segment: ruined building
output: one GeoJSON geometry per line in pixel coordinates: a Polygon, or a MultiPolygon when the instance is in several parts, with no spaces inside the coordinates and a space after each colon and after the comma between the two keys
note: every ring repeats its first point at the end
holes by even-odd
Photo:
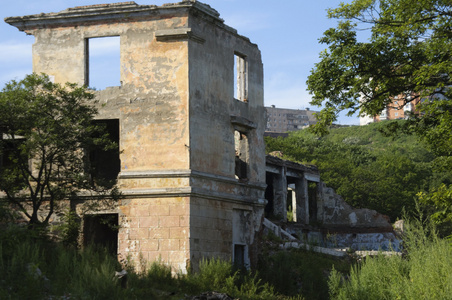
{"type": "Polygon", "coordinates": [[[103,122],[120,147],[119,155],[93,155],[97,170],[106,178],[117,178],[122,197],[117,206],[85,215],[82,224],[85,240],[108,236],[114,240],[118,255],[122,258],[130,258],[135,262],[161,260],[184,272],[191,263],[195,264],[203,257],[220,257],[247,266],[253,258],[253,246],[264,221],[265,214],[283,221],[287,218],[287,202],[292,205],[293,220],[304,226],[317,222],[357,226],[368,224],[374,216],[370,213],[368,221],[348,208],[337,206],[340,200],[325,201],[322,195],[326,195],[317,170],[269,157],[266,165],[265,147],[263,138],[266,122],[263,98],[263,67],[258,47],[223,23],[218,12],[209,6],[196,1],[185,1],[161,6],[139,5],[134,2],[75,7],[60,12],[7,18],[6,22],[35,37],[33,48],[33,72],[47,74],[57,83],[71,82],[90,86],[90,43],[100,37],[119,37],[120,57],[118,64],[121,80],[115,85],[95,92],[99,108],[98,122],[103,122]],[[119,228],[117,235],[102,227],[102,217],[112,218],[119,228]],[[314,192],[308,193],[308,182],[314,182],[314,192]],[[290,202],[287,197],[288,188],[293,195],[290,202]]]}
{"type": "Polygon", "coordinates": [[[96,214],[118,215],[118,255],[137,259],[170,261],[176,269],[186,270],[188,262],[215,256],[247,262],[249,248],[260,225],[264,207],[265,174],[263,84],[263,69],[260,52],[257,46],[224,24],[217,11],[199,2],[187,1],[163,6],[141,5],[130,2],[69,8],[61,12],[9,18],[5,21],[36,38],[33,47],[33,72],[46,73],[59,83],[72,82],[90,86],[89,73],[89,41],[94,38],[120,36],[120,81],[117,85],[96,92],[99,103],[99,120],[105,120],[112,135],[116,135],[120,146],[120,156],[101,160],[98,167],[108,170],[108,176],[117,176],[119,188],[124,195],[118,206],[96,214]]]}

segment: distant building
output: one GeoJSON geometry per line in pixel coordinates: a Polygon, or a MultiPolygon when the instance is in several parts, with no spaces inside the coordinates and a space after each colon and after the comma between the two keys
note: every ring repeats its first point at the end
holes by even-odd
{"type": "MultiPolygon", "coordinates": [[[[386,120],[408,119],[409,114],[416,113],[416,106],[420,101],[418,98],[406,104],[404,97],[395,96],[392,100],[392,103],[387,106],[379,115],[373,116],[366,115],[360,117],[360,125],[366,125],[370,123],[386,120]]],[[[407,96],[407,101],[411,100],[411,96],[407,96]]]]}
{"type": "Polygon", "coordinates": [[[265,107],[267,114],[266,132],[279,132],[279,133],[298,130],[304,128],[317,122],[315,115],[316,111],[311,111],[308,107],[304,110],[296,109],[291,109],[277,108],[273,105],[269,107],[265,107]]]}

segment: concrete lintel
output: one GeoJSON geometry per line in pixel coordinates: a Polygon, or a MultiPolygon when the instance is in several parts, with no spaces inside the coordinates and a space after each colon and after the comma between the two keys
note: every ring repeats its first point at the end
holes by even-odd
{"type": "Polygon", "coordinates": [[[246,118],[239,116],[231,115],[230,118],[230,120],[232,124],[237,126],[242,127],[248,130],[257,128],[257,124],[251,121],[246,118]]]}
{"type": "Polygon", "coordinates": [[[298,171],[300,170],[295,170],[288,168],[287,169],[286,176],[291,177],[299,178],[303,178],[303,172],[298,171]]]}
{"type": "Polygon", "coordinates": [[[193,33],[191,28],[178,28],[174,29],[160,30],[155,32],[155,36],[158,42],[159,41],[173,41],[184,40],[189,39],[197,42],[203,44],[206,40],[199,35],[194,33],[193,33]]]}
{"type": "Polygon", "coordinates": [[[278,157],[266,154],[266,166],[270,165],[274,166],[283,167],[287,168],[287,170],[295,174],[313,174],[314,176],[319,174],[318,168],[316,166],[303,164],[298,163],[282,159],[278,157]]]}
{"type": "Polygon", "coordinates": [[[124,198],[140,198],[149,197],[153,198],[160,197],[184,197],[189,196],[192,191],[192,187],[181,187],[179,188],[166,188],[144,189],[137,189],[121,190],[121,196],[124,198]]]}
{"type": "Polygon", "coordinates": [[[118,176],[118,179],[125,179],[146,178],[161,178],[184,177],[188,177],[192,174],[191,170],[187,169],[183,170],[159,170],[137,171],[121,171],[118,176]]]}
{"type": "Polygon", "coordinates": [[[320,176],[315,174],[306,174],[305,172],[304,178],[309,181],[316,182],[320,182],[320,176]]]}
{"type": "Polygon", "coordinates": [[[277,166],[266,164],[266,172],[277,174],[281,174],[281,171],[282,167],[281,166],[277,166]]]}
{"type": "Polygon", "coordinates": [[[124,199],[137,198],[157,198],[180,197],[195,197],[211,199],[216,200],[238,204],[245,205],[251,205],[257,207],[264,207],[266,203],[263,199],[259,199],[226,193],[222,193],[195,187],[184,187],[180,188],[167,188],[145,189],[137,189],[121,190],[121,195],[124,199]]]}

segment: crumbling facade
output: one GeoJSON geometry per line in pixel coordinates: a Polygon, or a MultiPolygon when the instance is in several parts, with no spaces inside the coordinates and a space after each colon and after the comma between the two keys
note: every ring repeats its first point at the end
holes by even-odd
{"type": "MultiPolygon", "coordinates": [[[[258,47],[223,23],[217,11],[195,0],[160,6],[142,5],[130,2],[69,8],[61,12],[8,18],[6,22],[35,37],[33,48],[33,72],[47,74],[57,83],[71,82],[90,86],[89,69],[89,41],[101,37],[120,37],[120,81],[118,85],[95,91],[99,110],[98,120],[105,122],[110,132],[116,135],[120,148],[119,157],[111,157],[98,163],[98,168],[104,170],[107,177],[117,177],[122,196],[119,205],[96,213],[97,216],[117,216],[119,230],[117,244],[118,256],[131,259],[135,262],[161,260],[184,272],[192,261],[196,264],[203,257],[219,257],[247,265],[250,259],[249,250],[254,241],[255,232],[259,230],[264,209],[265,173],[265,158],[263,136],[265,125],[265,113],[263,105],[263,67],[258,47]]],[[[85,218],[85,235],[92,233],[96,223],[94,214],[85,218]]]]}

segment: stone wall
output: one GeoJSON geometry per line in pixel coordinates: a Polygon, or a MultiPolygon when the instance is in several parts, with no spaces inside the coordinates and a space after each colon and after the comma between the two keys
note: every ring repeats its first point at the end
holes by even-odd
{"type": "Polygon", "coordinates": [[[319,212],[319,218],[325,226],[338,229],[345,227],[346,228],[378,228],[383,231],[392,231],[392,227],[388,216],[380,214],[377,211],[364,208],[362,209],[358,209],[354,208],[345,202],[341,196],[335,193],[333,189],[328,187],[322,182],[320,187],[321,191],[321,203],[319,203],[322,208],[319,212]]]}

